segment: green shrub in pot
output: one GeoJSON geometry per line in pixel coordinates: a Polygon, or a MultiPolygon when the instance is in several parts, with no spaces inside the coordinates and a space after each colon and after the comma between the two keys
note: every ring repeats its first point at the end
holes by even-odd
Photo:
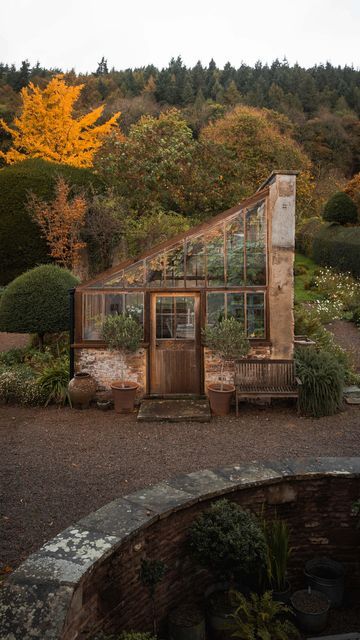
{"type": "Polygon", "coordinates": [[[212,383],[208,385],[209,398],[212,411],[216,415],[226,415],[230,409],[230,399],[235,389],[234,385],[224,384],[224,368],[226,362],[232,362],[237,359],[245,357],[250,351],[250,343],[244,332],[243,324],[232,317],[222,320],[213,326],[206,326],[202,333],[204,344],[215,354],[220,358],[221,365],[220,378],[220,384],[212,383]]]}
{"type": "Polygon", "coordinates": [[[264,534],[258,521],[250,512],[243,509],[236,503],[223,499],[214,503],[194,520],[189,533],[189,545],[192,554],[199,564],[208,569],[216,579],[231,581],[238,580],[254,582],[259,580],[266,566],[266,544],[264,534]]]}
{"type": "Polygon", "coordinates": [[[286,522],[278,518],[268,521],[264,517],[262,521],[262,526],[266,541],[266,562],[267,582],[272,591],[276,593],[275,599],[280,599],[287,600],[290,596],[290,586],[287,577],[287,566],[291,551],[289,544],[289,528],[286,522]]]}
{"type": "Polygon", "coordinates": [[[121,354],[120,363],[120,380],[114,380],[111,386],[113,391],[115,407],[115,411],[119,413],[132,411],[134,407],[135,397],[138,384],[134,382],[125,380],[126,362],[126,354],[135,352],[139,349],[143,336],[143,329],[137,320],[130,316],[122,314],[117,315],[110,315],[105,318],[102,328],[102,337],[107,346],[110,351],[117,351],[121,354]]]}

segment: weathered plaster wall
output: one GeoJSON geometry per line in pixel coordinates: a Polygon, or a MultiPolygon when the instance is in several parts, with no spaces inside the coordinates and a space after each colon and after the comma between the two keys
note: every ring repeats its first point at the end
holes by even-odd
{"type": "Polygon", "coordinates": [[[294,286],[293,267],[295,244],[295,214],[296,174],[275,174],[270,185],[269,204],[270,208],[269,227],[269,308],[270,338],[272,345],[271,357],[290,359],[293,355],[294,328],[293,305],[294,286]]]}
{"type": "MultiPolygon", "coordinates": [[[[76,371],[85,371],[91,374],[95,379],[98,386],[97,393],[98,397],[104,396],[110,389],[111,382],[120,378],[121,366],[121,358],[120,354],[103,349],[80,349],[76,351],[75,360],[75,367],[76,371]]],[[[126,380],[135,382],[140,386],[136,394],[140,397],[146,393],[147,350],[143,348],[132,354],[127,354],[125,360],[126,364],[125,375],[126,380]]]]}

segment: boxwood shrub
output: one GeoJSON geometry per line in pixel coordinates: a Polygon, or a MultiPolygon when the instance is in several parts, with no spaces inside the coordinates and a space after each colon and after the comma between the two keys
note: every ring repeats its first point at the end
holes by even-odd
{"type": "Polygon", "coordinates": [[[296,250],[303,255],[313,258],[313,242],[315,234],[325,225],[322,219],[318,217],[313,217],[303,222],[303,224],[299,228],[296,233],[296,250]]]}
{"type": "Polygon", "coordinates": [[[324,220],[328,222],[335,222],[339,224],[355,224],[358,220],[357,206],[348,194],[340,191],[334,194],[327,202],[324,207],[323,216],[324,220]]]}
{"type": "Polygon", "coordinates": [[[338,225],[329,225],[319,230],[316,234],[313,241],[313,258],[318,264],[326,266],[331,266],[340,271],[349,271],[356,277],[360,277],[360,226],[350,227],[345,227],[338,225]]]}
{"type": "Polygon", "coordinates": [[[69,330],[69,290],[78,284],[78,280],[67,270],[55,265],[41,265],[23,274],[14,280],[7,288],[0,301],[0,331],[27,333],[37,333],[40,337],[47,333],[56,333],[69,330]]]}
{"type": "Polygon", "coordinates": [[[50,261],[45,240],[41,237],[38,226],[31,219],[27,210],[27,197],[30,190],[38,196],[44,199],[52,199],[56,175],[62,175],[74,186],[87,188],[91,183],[96,190],[102,190],[103,186],[101,180],[88,169],[81,169],[37,159],[31,159],[0,169],[0,252],[1,258],[0,285],[6,284],[28,269],[36,265],[50,261]]]}

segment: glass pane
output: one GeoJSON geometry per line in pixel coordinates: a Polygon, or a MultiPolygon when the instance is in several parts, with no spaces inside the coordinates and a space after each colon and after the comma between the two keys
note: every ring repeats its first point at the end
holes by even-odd
{"type": "Polygon", "coordinates": [[[97,340],[101,339],[101,329],[103,317],[103,294],[84,294],[83,301],[84,318],[83,325],[83,338],[86,340],[97,340]]]}
{"type": "Polygon", "coordinates": [[[194,304],[195,302],[193,297],[180,297],[176,299],[176,318],[175,327],[176,331],[175,336],[178,339],[195,339],[195,317],[194,304]]]}
{"type": "Polygon", "coordinates": [[[227,317],[233,317],[242,324],[243,327],[245,327],[244,304],[244,293],[227,293],[227,317]]]}
{"type": "Polygon", "coordinates": [[[205,236],[205,241],[207,257],[207,283],[209,287],[214,286],[224,286],[225,282],[224,275],[224,232],[223,225],[215,228],[205,236]]]}
{"type": "Polygon", "coordinates": [[[164,285],[164,254],[158,254],[157,256],[150,258],[146,259],[147,279],[147,284],[151,287],[160,287],[164,285]]]}
{"type": "Polygon", "coordinates": [[[115,274],[110,278],[104,282],[102,286],[107,287],[119,288],[123,288],[124,277],[124,272],[122,269],[120,272],[115,274]]]}
{"type": "Polygon", "coordinates": [[[124,313],[123,302],[123,294],[105,294],[105,315],[118,315],[124,313]]]}
{"type": "Polygon", "coordinates": [[[207,293],[207,325],[213,325],[221,321],[225,316],[225,293],[207,293]]]}
{"type": "Polygon", "coordinates": [[[166,286],[171,287],[184,287],[184,248],[183,244],[170,251],[165,254],[165,270],[166,286]]]}
{"type": "Polygon", "coordinates": [[[144,286],[144,262],[142,261],[134,264],[124,270],[123,281],[123,287],[140,287],[144,286]]]}
{"type": "Polygon", "coordinates": [[[143,325],[144,301],[144,295],[141,293],[130,293],[125,295],[125,312],[132,317],[137,320],[138,320],[141,325],[143,325]]]}
{"type": "Polygon", "coordinates": [[[244,221],[243,212],[240,212],[236,218],[227,225],[226,230],[227,254],[227,285],[234,286],[242,286],[244,283],[244,221]]]}
{"type": "Polygon", "coordinates": [[[262,202],[246,212],[246,271],[247,285],[262,285],[266,284],[266,258],[265,243],[266,237],[265,214],[265,203],[262,202]]]}
{"type": "Polygon", "coordinates": [[[199,237],[187,242],[186,251],[186,279],[187,287],[195,287],[204,286],[205,282],[205,247],[203,237],[199,237]]]}
{"type": "Polygon", "coordinates": [[[162,296],[157,298],[156,303],[156,337],[159,339],[169,339],[174,337],[174,297],[168,297],[162,296]]]}
{"type": "Polygon", "coordinates": [[[249,338],[257,338],[265,336],[265,313],[264,294],[262,293],[253,294],[247,293],[247,333],[249,338]]]}

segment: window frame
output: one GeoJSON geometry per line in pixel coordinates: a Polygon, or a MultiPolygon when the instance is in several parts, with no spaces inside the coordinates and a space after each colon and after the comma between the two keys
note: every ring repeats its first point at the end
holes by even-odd
{"type": "Polygon", "coordinates": [[[220,294],[224,295],[224,317],[227,318],[228,301],[227,294],[238,294],[242,293],[244,296],[244,327],[246,335],[248,331],[247,304],[247,294],[253,294],[258,295],[262,294],[264,299],[264,335],[255,337],[247,336],[250,341],[256,341],[260,342],[269,341],[269,332],[268,309],[268,291],[266,287],[258,288],[253,287],[251,288],[238,288],[215,290],[206,290],[205,324],[207,324],[208,318],[208,296],[214,294],[220,294]]]}
{"type": "Polygon", "coordinates": [[[99,288],[97,291],[96,289],[82,291],[81,310],[81,342],[97,345],[105,344],[101,338],[91,339],[85,338],[86,306],[86,300],[87,296],[95,296],[102,295],[102,300],[101,305],[103,318],[105,318],[106,301],[105,298],[106,295],[119,295],[123,296],[123,306],[124,310],[123,314],[126,313],[126,295],[142,295],[143,317],[142,327],[143,329],[143,340],[145,333],[146,311],[145,306],[145,292],[138,289],[133,289],[121,290],[116,288],[108,289],[99,288]]]}

